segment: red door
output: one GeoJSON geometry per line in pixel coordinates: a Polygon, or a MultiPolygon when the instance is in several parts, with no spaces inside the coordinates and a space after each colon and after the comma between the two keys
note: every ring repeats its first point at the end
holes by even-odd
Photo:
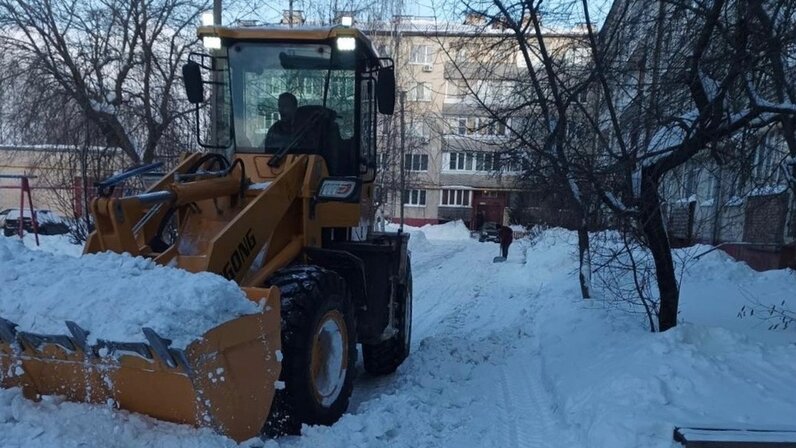
{"type": "Polygon", "coordinates": [[[474,230],[479,229],[484,222],[495,222],[499,224],[503,224],[503,218],[504,210],[507,205],[507,193],[496,191],[474,191],[473,198],[473,216],[472,225],[474,230]]]}

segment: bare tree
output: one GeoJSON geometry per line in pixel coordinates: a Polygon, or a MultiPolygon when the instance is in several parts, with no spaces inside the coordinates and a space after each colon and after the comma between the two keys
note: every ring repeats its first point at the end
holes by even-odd
{"type": "Polygon", "coordinates": [[[177,0],[134,1],[104,0],[53,2],[46,0],[2,0],[0,4],[0,26],[4,30],[0,45],[6,56],[14,60],[16,64],[5,64],[2,79],[16,78],[20,85],[37,87],[33,94],[18,98],[14,106],[23,121],[34,122],[41,121],[41,113],[57,113],[64,107],[76,110],[80,117],[99,131],[102,140],[95,143],[120,149],[132,163],[149,162],[162,153],[176,148],[164,148],[164,136],[177,134],[170,131],[188,112],[187,105],[180,100],[179,87],[180,68],[196,40],[194,32],[198,16],[208,5],[207,1],[177,0]]]}
{"type": "MultiPolygon", "coordinates": [[[[613,142],[605,147],[606,161],[599,171],[581,171],[598,187],[606,205],[634,222],[640,239],[652,255],[660,304],[658,330],[664,331],[676,325],[679,294],[669,235],[666,228],[661,193],[666,176],[704,153],[723,165],[728,155],[718,150],[739,134],[788,122],[796,111],[784,95],[792,78],[776,76],[771,61],[787,56],[781,50],[793,44],[794,34],[772,27],[772,33],[761,32],[768,20],[775,24],[787,20],[779,14],[792,9],[787,1],[769,2],[761,15],[755,2],[712,0],[685,3],[661,0],[652,12],[646,3],[628,0],[615,5],[615,22],[604,29],[600,45],[592,32],[592,47],[596,63],[596,73],[604,103],[603,126],[595,126],[600,141],[613,142]],[[636,37],[637,46],[627,46],[629,36],[636,37]]],[[[742,148],[731,156],[744,158],[752,148],[742,148]]]]}

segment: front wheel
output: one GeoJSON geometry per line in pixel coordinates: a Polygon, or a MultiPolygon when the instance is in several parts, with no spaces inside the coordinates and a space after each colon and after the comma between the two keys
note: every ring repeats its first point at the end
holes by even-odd
{"type": "Polygon", "coordinates": [[[330,425],[336,422],[347,409],[352,391],[357,354],[356,347],[356,333],[353,304],[345,282],[338,274],[315,266],[297,266],[285,269],[275,274],[269,283],[280,288],[282,312],[282,347],[283,357],[280,381],[284,383],[284,389],[277,390],[265,431],[268,435],[299,434],[302,424],[317,425],[330,425]]]}
{"type": "Polygon", "coordinates": [[[404,285],[398,285],[398,292],[396,304],[397,322],[398,329],[391,338],[375,344],[363,344],[363,357],[364,367],[367,372],[374,375],[383,375],[393,373],[403,362],[408,357],[410,350],[412,326],[412,282],[411,263],[408,258],[404,285]]]}

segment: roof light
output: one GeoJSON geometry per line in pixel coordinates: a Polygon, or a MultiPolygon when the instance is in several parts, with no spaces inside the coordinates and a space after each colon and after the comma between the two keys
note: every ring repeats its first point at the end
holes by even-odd
{"type": "Polygon", "coordinates": [[[342,26],[349,27],[353,25],[353,17],[349,16],[344,16],[341,18],[341,22],[342,26]]]}
{"type": "Polygon", "coordinates": [[[356,41],[354,37],[337,37],[337,49],[341,51],[351,51],[356,49],[356,41]]]}
{"type": "Polygon", "coordinates": [[[207,36],[203,37],[203,44],[205,48],[210,49],[221,49],[221,38],[216,36],[207,36]]]}
{"type": "Polygon", "coordinates": [[[201,14],[201,22],[203,26],[210,26],[214,25],[214,15],[212,11],[206,11],[201,14]]]}

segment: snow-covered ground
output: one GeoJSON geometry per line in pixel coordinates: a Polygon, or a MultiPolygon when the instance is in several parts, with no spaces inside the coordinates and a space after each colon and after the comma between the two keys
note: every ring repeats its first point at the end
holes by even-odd
{"type": "MultiPolygon", "coordinates": [[[[511,248],[507,263],[492,264],[498,245],[473,241],[464,227],[454,224],[410,229],[415,291],[413,353],[394,376],[375,378],[360,374],[349,411],[335,426],[305,428],[303,436],[243,444],[271,447],[612,447],[675,447],[671,434],[675,425],[792,425],[796,409],[796,328],[768,332],[766,323],[754,317],[737,319],[738,310],[752,298],[768,305],[785,301],[795,309],[796,276],[790,270],[758,273],[716,251],[691,264],[682,283],[680,326],[663,334],[650,334],[640,316],[618,312],[597,300],[580,300],[572,233],[550,229],[534,240],[518,240],[511,248]]],[[[191,446],[210,447],[233,446],[232,441],[206,431],[159,422],[102,407],[58,402],[52,398],[37,404],[24,400],[18,390],[0,390],[0,446],[191,446]]]]}
{"type": "MultiPolygon", "coordinates": [[[[72,244],[70,235],[39,235],[39,244],[36,243],[36,235],[26,232],[23,238],[24,245],[32,250],[43,251],[58,255],[66,255],[76,257],[81,256],[83,249],[82,245],[72,244]]],[[[12,240],[19,240],[18,236],[5,237],[12,240]]]]}

